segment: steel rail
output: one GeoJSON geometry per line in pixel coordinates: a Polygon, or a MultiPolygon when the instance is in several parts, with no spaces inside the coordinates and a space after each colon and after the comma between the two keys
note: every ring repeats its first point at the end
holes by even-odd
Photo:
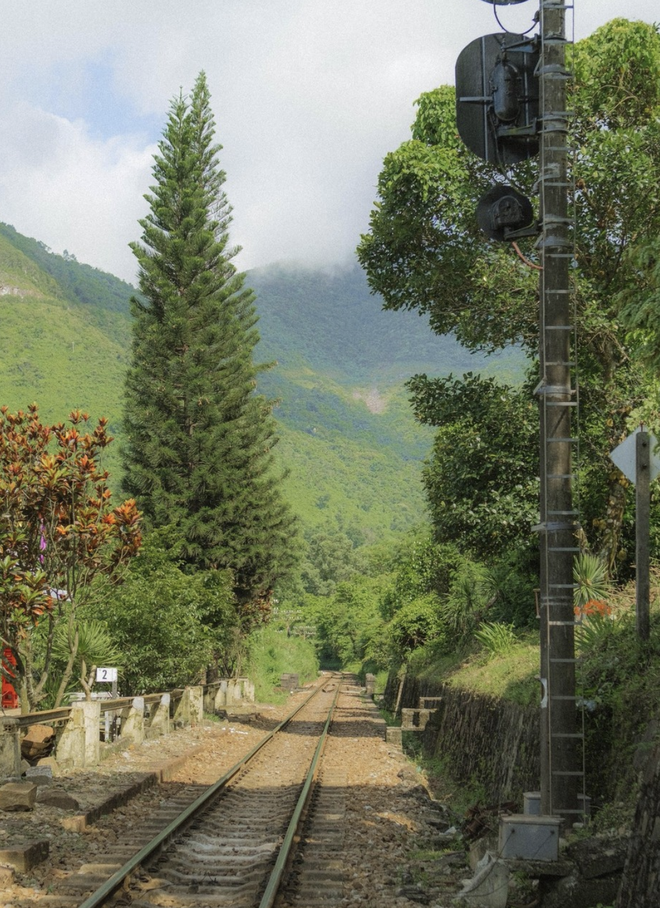
{"type": "Polygon", "coordinates": [[[276,862],[258,908],[270,908],[274,905],[285,868],[290,858],[296,836],[300,827],[302,815],[308,802],[316,775],[317,767],[322,756],[330,727],[333,720],[340,689],[340,684],[338,684],[328,716],[303,787],[278,854],[276,862]]]}
{"type": "Polygon", "coordinates": [[[219,793],[234,776],[238,774],[251,759],[279,732],[288,725],[309,702],[322,691],[325,685],[320,684],[308,697],[267,735],[259,742],[237,763],[215,783],[207,789],[169,824],[129,860],[81,904],[78,908],[97,908],[105,902],[143,862],[147,860],[184,827],[213,797],[219,793]]]}

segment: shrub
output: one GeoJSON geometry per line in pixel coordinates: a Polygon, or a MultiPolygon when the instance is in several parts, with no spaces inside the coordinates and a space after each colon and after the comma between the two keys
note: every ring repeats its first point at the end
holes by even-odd
{"type": "Polygon", "coordinates": [[[474,636],[481,645],[488,653],[490,658],[502,655],[508,652],[513,648],[517,641],[517,637],[512,624],[494,623],[484,623],[480,628],[476,630],[474,636]]]}

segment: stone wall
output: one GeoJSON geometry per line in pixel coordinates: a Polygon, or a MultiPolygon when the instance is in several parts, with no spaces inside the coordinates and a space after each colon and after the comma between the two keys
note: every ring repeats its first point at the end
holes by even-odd
{"type": "Polygon", "coordinates": [[[399,685],[391,681],[386,691],[386,705],[393,710],[398,698],[398,708],[417,708],[420,697],[442,697],[441,704],[434,712],[422,736],[425,752],[443,761],[456,782],[476,782],[483,786],[486,799],[493,804],[511,800],[522,803],[522,792],[538,789],[540,776],[539,711],[534,707],[522,707],[510,702],[454,688],[435,682],[406,677],[402,691],[398,690],[399,685]]]}

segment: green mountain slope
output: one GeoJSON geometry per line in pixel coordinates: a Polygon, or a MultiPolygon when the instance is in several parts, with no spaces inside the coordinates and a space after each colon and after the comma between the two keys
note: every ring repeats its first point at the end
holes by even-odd
{"type": "MultiPolygon", "coordinates": [[[[31,402],[38,402],[43,420],[53,422],[60,421],[76,408],[89,412],[92,418],[108,417],[112,434],[118,434],[121,416],[120,396],[129,348],[130,327],[127,314],[129,291],[124,298],[124,311],[106,311],[96,305],[92,296],[84,301],[77,297],[73,289],[43,268],[16,240],[20,235],[2,225],[0,231],[0,402],[12,410],[25,409],[31,402]]],[[[107,453],[107,466],[116,477],[120,469],[116,444],[107,453]]],[[[52,260],[61,258],[45,252],[33,241],[29,241],[52,260]]],[[[88,281],[90,293],[95,282],[91,275],[88,281]]],[[[80,267],[62,260],[62,264],[80,267]]],[[[117,286],[123,283],[113,278],[117,286]]]]}
{"type": "MultiPolygon", "coordinates": [[[[436,338],[414,313],[383,313],[357,267],[330,272],[279,266],[251,271],[247,282],[256,289],[261,340],[256,353],[261,362],[277,361],[278,366],[261,374],[260,390],[279,402],[275,410],[280,435],[279,458],[288,471],[287,490],[294,507],[307,523],[334,522],[353,529],[355,537],[374,539],[418,522],[425,509],[419,479],[421,464],[430,446],[432,432],[415,424],[407,404],[403,381],[415,372],[442,374],[480,368],[484,364],[462,350],[451,338],[436,338]]],[[[44,245],[0,223],[0,402],[15,410],[37,401],[44,421],[62,421],[74,407],[109,419],[113,435],[120,437],[123,377],[130,354],[129,300],[135,288],[113,276],[50,252],[44,245]]],[[[119,444],[114,444],[108,454],[107,465],[116,486],[119,475],[119,444]]],[[[487,371],[517,371],[519,358],[515,354],[487,367],[487,371]]]]}
{"type": "Polygon", "coordinates": [[[370,293],[363,272],[357,266],[328,272],[280,264],[250,272],[249,279],[257,294],[261,341],[256,353],[264,361],[277,361],[277,367],[263,375],[260,383],[265,393],[281,402],[275,411],[281,427],[283,460],[292,471],[287,481],[291,500],[308,523],[321,523],[339,513],[345,525],[359,526],[367,540],[417,524],[425,511],[420,479],[421,465],[431,446],[433,431],[414,422],[403,383],[414,373],[437,375],[475,370],[515,378],[520,370],[521,358],[517,352],[487,360],[470,355],[451,338],[433,335],[426,320],[411,312],[382,312],[380,300],[370,293]]]}
{"type": "Polygon", "coordinates": [[[274,357],[287,370],[305,363],[316,373],[326,376],[343,385],[388,387],[402,382],[415,372],[429,372],[435,374],[469,370],[474,359],[450,337],[439,337],[430,331],[427,320],[412,312],[382,312],[380,299],[370,293],[364,274],[358,266],[327,271],[282,265],[251,271],[249,279],[257,294],[262,342],[259,354],[265,358],[274,357]]]}

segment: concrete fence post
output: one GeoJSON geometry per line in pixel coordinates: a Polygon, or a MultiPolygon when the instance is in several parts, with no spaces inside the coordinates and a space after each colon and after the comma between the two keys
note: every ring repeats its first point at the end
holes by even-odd
{"type": "Polygon", "coordinates": [[[242,694],[243,698],[246,702],[255,703],[255,690],[254,683],[246,678],[242,678],[244,679],[240,679],[242,686],[242,694]]]}
{"type": "Polygon", "coordinates": [[[239,705],[242,701],[242,690],[240,681],[236,679],[231,679],[227,681],[227,687],[226,702],[228,706],[239,705]]]}
{"type": "Polygon", "coordinates": [[[174,718],[174,723],[175,727],[181,727],[187,725],[196,725],[201,723],[203,719],[204,701],[202,686],[185,687],[183,694],[176,707],[174,718]]]}
{"type": "Polygon", "coordinates": [[[121,739],[130,738],[133,744],[138,745],[143,743],[145,736],[144,718],[145,706],[144,697],[135,697],[130,707],[122,712],[121,739]]]}
{"type": "Polygon", "coordinates": [[[194,726],[202,723],[204,711],[204,692],[202,686],[192,686],[187,689],[189,697],[189,705],[190,723],[194,726]]]}
{"type": "Polygon", "coordinates": [[[57,741],[55,755],[57,762],[63,766],[69,766],[73,768],[81,768],[98,764],[100,757],[100,701],[78,701],[72,704],[70,716],[57,741]]]}
{"type": "Polygon", "coordinates": [[[100,701],[90,701],[81,701],[80,707],[83,713],[83,725],[85,733],[85,741],[84,766],[90,766],[98,764],[100,760],[100,725],[101,705],[100,701]]]}
{"type": "Polygon", "coordinates": [[[203,689],[203,711],[207,713],[212,714],[215,708],[216,687],[214,685],[213,687],[209,686],[203,689]]]}
{"type": "Polygon", "coordinates": [[[173,723],[175,728],[180,728],[191,724],[190,705],[190,688],[185,688],[182,695],[176,704],[176,707],[174,712],[173,723]]]}
{"type": "Polygon", "coordinates": [[[225,680],[220,681],[216,694],[214,705],[214,711],[222,709],[227,705],[227,681],[225,680]]]}
{"type": "Polygon", "coordinates": [[[1,720],[0,725],[0,778],[4,778],[12,776],[20,776],[21,769],[20,733],[17,720],[8,717],[1,720]]]}
{"type": "Polygon", "coordinates": [[[170,707],[170,693],[162,694],[160,702],[153,707],[148,727],[145,731],[148,738],[169,734],[170,728],[170,719],[169,715],[170,707]]]}

